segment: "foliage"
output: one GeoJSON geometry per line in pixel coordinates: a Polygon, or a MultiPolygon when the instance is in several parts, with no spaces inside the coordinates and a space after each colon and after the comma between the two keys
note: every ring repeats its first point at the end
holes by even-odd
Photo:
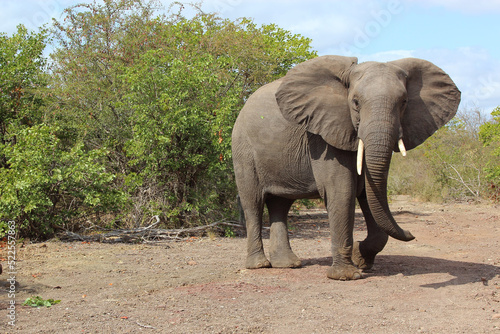
{"type": "Polygon", "coordinates": [[[63,143],[83,142],[85,149],[107,149],[108,169],[117,175],[114,187],[124,190],[130,195],[132,206],[125,218],[130,225],[140,226],[152,215],[159,215],[162,221],[172,227],[194,224],[228,214],[232,209],[235,196],[230,149],[230,135],[235,118],[246,98],[260,86],[283,75],[295,64],[315,56],[309,49],[310,40],[290,33],[273,25],[256,26],[251,20],[243,19],[236,21],[224,20],[212,14],[207,14],[198,9],[195,18],[184,18],[181,7],[175,14],[171,5],[169,16],[156,14],[157,3],[137,0],[121,0],[79,5],[66,9],[63,22],[55,22],[55,36],[59,46],[53,54],[53,86],[56,98],[52,100],[52,109],[57,111],[50,120],[61,129],[63,143]]]}
{"type": "Polygon", "coordinates": [[[39,296],[31,296],[33,297],[28,297],[22,304],[23,306],[40,307],[44,306],[45,307],[50,307],[53,305],[58,304],[62,301],[60,300],[49,299],[45,300],[39,296]]]}
{"type": "Polygon", "coordinates": [[[406,157],[403,157],[399,154],[394,154],[391,162],[388,184],[388,193],[390,196],[397,195],[410,195],[421,200],[439,202],[444,200],[447,196],[447,188],[438,182],[426,159],[424,150],[420,147],[408,152],[406,157]]]}
{"type": "Polygon", "coordinates": [[[476,199],[480,198],[484,189],[484,170],[485,166],[482,158],[483,152],[482,147],[479,141],[475,140],[465,128],[463,122],[458,118],[449,125],[441,129],[431,138],[423,144],[424,154],[436,179],[439,184],[446,185],[450,196],[454,198],[464,198],[471,197],[476,199]]]}
{"type": "Polygon", "coordinates": [[[0,33],[0,192],[0,238],[7,234],[6,221],[15,219],[19,216],[13,214],[8,202],[18,198],[16,192],[10,187],[12,182],[16,181],[12,176],[8,152],[13,150],[17,146],[18,140],[17,133],[41,122],[44,114],[41,109],[43,105],[43,90],[47,82],[47,76],[44,72],[46,62],[42,55],[47,39],[47,31],[42,29],[39,33],[28,32],[24,25],[18,25],[16,33],[9,37],[5,34],[0,33]]]}
{"type": "Polygon", "coordinates": [[[228,238],[234,238],[236,234],[235,233],[231,226],[225,226],[224,229],[224,236],[228,238]]]}
{"type": "Polygon", "coordinates": [[[5,145],[1,148],[6,157],[9,168],[0,168],[0,189],[2,196],[0,203],[0,219],[15,219],[18,223],[20,235],[38,238],[44,238],[52,236],[56,228],[68,227],[72,219],[109,212],[118,212],[126,198],[124,194],[109,188],[115,177],[112,173],[107,173],[102,162],[107,152],[103,150],[84,151],[82,143],[76,144],[68,151],[61,149],[60,141],[55,134],[57,129],[41,124],[20,130],[16,134],[16,145],[5,145]]]}
{"type": "Polygon", "coordinates": [[[292,212],[296,214],[298,214],[301,209],[310,209],[318,207],[324,207],[324,204],[322,199],[318,199],[314,200],[310,199],[299,199],[294,202],[291,208],[292,212]]]}
{"type": "Polygon", "coordinates": [[[132,166],[141,166],[138,176],[148,185],[153,184],[165,194],[162,199],[164,217],[173,222],[184,219],[183,215],[194,210],[204,210],[203,215],[212,207],[211,199],[217,201],[229,184],[223,184],[223,189],[216,189],[217,182],[225,182],[219,178],[232,172],[227,164],[229,149],[227,136],[234,121],[233,111],[238,103],[236,86],[229,87],[232,83],[213,76],[220,67],[220,62],[209,55],[201,54],[186,61],[179,60],[162,51],[151,51],[144,55],[137,66],[130,69],[128,78],[132,88],[129,101],[133,111],[133,137],[127,143],[126,149],[132,166]]]}
{"type": "Polygon", "coordinates": [[[484,124],[480,127],[479,136],[483,144],[491,149],[490,159],[486,170],[488,174],[487,177],[490,182],[490,189],[492,197],[497,200],[500,200],[500,107],[497,107],[491,112],[492,120],[484,124]]]}
{"type": "MultiPolygon", "coordinates": [[[[106,0],[102,2],[85,3],[67,8],[61,21],[54,20],[53,31],[28,32],[22,25],[12,37],[0,34],[0,220],[16,220],[20,235],[38,239],[50,238],[59,229],[82,229],[85,224],[126,224],[139,226],[156,214],[172,228],[230,215],[236,194],[232,173],[230,138],[233,123],[246,98],[260,86],[283,75],[295,64],[316,56],[310,49],[310,40],[271,25],[257,26],[249,19],[230,21],[205,13],[194,5],[197,15],[191,18],[183,17],[183,4],[171,4],[168,15],[159,15],[159,2],[143,0],[106,0]],[[43,55],[44,46],[51,41],[55,43],[49,66],[43,55]]],[[[6,231],[0,227],[0,236],[6,231]]]]}
{"type": "MultiPolygon", "coordinates": [[[[19,129],[39,123],[42,119],[41,107],[44,103],[40,89],[46,87],[47,76],[44,72],[46,62],[42,55],[47,39],[47,30],[42,30],[38,33],[29,33],[23,25],[19,25],[15,34],[10,37],[5,34],[0,33],[0,145],[15,145],[16,138],[13,134],[19,129]]],[[[4,153],[0,151],[0,168],[8,167],[4,153]]]]}
{"type": "Polygon", "coordinates": [[[127,93],[127,86],[121,78],[127,65],[131,64],[145,47],[148,31],[154,28],[153,11],[152,4],[144,5],[139,1],[121,0],[119,1],[105,1],[102,5],[97,3],[81,4],[67,8],[62,22],[54,20],[53,34],[56,48],[51,55],[52,60],[51,71],[52,75],[51,86],[55,98],[51,100],[51,122],[59,126],[66,142],[82,140],[88,148],[108,148],[111,167],[118,171],[126,169],[127,160],[123,158],[123,146],[125,141],[131,137],[130,110],[122,106],[123,95],[127,93]]]}
{"type": "Polygon", "coordinates": [[[419,147],[409,153],[405,159],[395,154],[391,168],[389,187],[391,194],[409,194],[424,200],[440,201],[449,199],[462,200],[487,198],[490,187],[487,180],[487,168],[490,163],[485,157],[489,155],[491,149],[482,145],[478,132],[485,120],[478,110],[473,109],[469,110],[461,110],[452,121],[438,131],[419,147]]]}
{"type": "Polygon", "coordinates": [[[108,173],[103,163],[107,153],[106,149],[86,150],[82,141],[76,141],[65,143],[58,137],[65,137],[58,127],[44,123],[47,119],[45,113],[49,110],[47,104],[50,99],[47,86],[49,82],[42,53],[47,39],[46,32],[28,33],[24,26],[18,26],[18,32],[11,37],[1,36],[2,41],[1,48],[2,65],[0,69],[1,84],[0,105],[1,122],[0,163],[0,220],[16,220],[20,237],[45,238],[51,237],[58,228],[66,228],[89,215],[97,217],[102,213],[117,212],[125,202],[126,196],[118,190],[109,188],[116,178],[114,174],[108,173]]]}

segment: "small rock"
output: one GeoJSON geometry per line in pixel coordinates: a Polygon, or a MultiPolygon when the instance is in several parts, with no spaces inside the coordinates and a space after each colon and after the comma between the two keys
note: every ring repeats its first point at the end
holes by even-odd
{"type": "Polygon", "coordinates": [[[492,320],[500,319],[500,314],[495,314],[492,316],[492,320]]]}
{"type": "Polygon", "coordinates": [[[192,266],[197,265],[197,262],[193,260],[189,260],[187,264],[192,266]]]}

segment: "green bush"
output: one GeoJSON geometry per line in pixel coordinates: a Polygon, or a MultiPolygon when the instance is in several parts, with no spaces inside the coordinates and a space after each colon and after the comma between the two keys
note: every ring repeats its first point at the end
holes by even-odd
{"type": "Polygon", "coordinates": [[[388,185],[388,191],[389,195],[409,195],[420,200],[425,201],[442,202],[447,196],[447,188],[437,182],[434,174],[422,150],[418,149],[408,152],[407,156],[403,157],[399,154],[394,154],[391,164],[388,185]]]}
{"type": "MultiPolygon", "coordinates": [[[[43,239],[52,237],[60,229],[82,230],[90,225],[137,227],[147,223],[153,215],[158,215],[165,227],[181,227],[233,216],[236,194],[233,177],[230,144],[232,125],[246,98],[259,87],[282,76],[293,66],[316,55],[310,48],[310,40],[272,25],[257,26],[249,19],[225,20],[197,9],[195,17],[185,18],[182,13],[183,4],[173,3],[167,15],[161,15],[156,1],[139,0],[105,1],[67,7],[61,21],[55,20],[51,31],[29,32],[21,25],[13,36],[0,35],[0,221],[16,220],[20,237],[43,239]],[[49,69],[42,53],[50,35],[54,45],[49,69]]],[[[0,236],[4,235],[6,226],[0,223],[0,236]]]]}
{"type": "Polygon", "coordinates": [[[479,136],[483,144],[490,149],[490,152],[486,169],[487,173],[487,178],[490,183],[488,185],[491,198],[497,201],[500,201],[500,107],[497,107],[491,112],[492,120],[484,124],[480,127],[479,136]]]}
{"type": "Polygon", "coordinates": [[[15,133],[16,145],[4,145],[0,147],[9,167],[0,169],[0,189],[2,196],[0,203],[0,220],[16,220],[20,235],[37,239],[52,237],[57,230],[63,228],[71,228],[77,222],[86,217],[113,212],[118,212],[123,209],[127,199],[125,194],[111,187],[116,175],[106,172],[103,162],[107,152],[103,150],[84,151],[81,142],[67,151],[61,148],[60,141],[56,136],[57,129],[42,124],[22,129],[15,133]]]}
{"type": "Polygon", "coordinates": [[[407,194],[420,199],[434,201],[459,200],[480,200],[489,196],[490,188],[487,170],[491,162],[488,158],[492,149],[488,147],[484,147],[479,139],[479,129],[485,121],[480,112],[473,109],[460,111],[452,121],[438,131],[420,146],[409,152],[406,158],[395,155],[391,168],[388,188],[391,194],[407,194]]]}
{"type": "Polygon", "coordinates": [[[55,24],[55,38],[59,46],[53,54],[53,70],[55,74],[51,83],[56,99],[51,100],[51,108],[58,111],[50,118],[67,136],[61,139],[66,143],[81,140],[87,149],[106,148],[108,157],[107,168],[120,177],[114,183],[130,195],[131,208],[122,214],[127,226],[139,227],[156,214],[167,227],[178,227],[197,224],[234,215],[236,192],[233,178],[230,145],[231,130],[237,114],[248,96],[262,85],[284,75],[293,65],[317,55],[310,50],[310,40],[299,35],[294,35],[274,25],[257,26],[249,19],[232,21],[199,11],[193,18],[184,18],[181,11],[170,16],[157,15],[154,2],[142,1],[117,2],[108,0],[101,4],[93,4],[71,7],[66,10],[66,20],[55,24]]]}
{"type": "Polygon", "coordinates": [[[221,205],[231,199],[224,197],[224,190],[231,186],[224,181],[231,172],[227,162],[230,157],[228,132],[234,120],[234,111],[239,103],[237,96],[237,86],[229,87],[223,96],[221,90],[231,83],[214,75],[221,67],[220,61],[208,54],[201,54],[186,61],[179,60],[162,51],[152,51],[145,54],[127,73],[132,90],[129,96],[129,103],[134,113],[132,118],[133,130],[133,137],[127,142],[126,149],[132,167],[140,166],[137,176],[141,179],[141,185],[154,186],[160,191],[156,199],[162,201],[157,211],[148,214],[159,214],[165,220],[176,226],[187,220],[185,216],[194,213],[204,216],[217,207],[223,213],[221,205]],[[217,185],[222,182],[222,188],[217,185]]]}

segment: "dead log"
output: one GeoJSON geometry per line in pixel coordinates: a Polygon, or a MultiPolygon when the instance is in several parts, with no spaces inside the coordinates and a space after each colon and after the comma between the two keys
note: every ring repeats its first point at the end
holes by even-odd
{"type": "Polygon", "coordinates": [[[155,217],[157,221],[155,223],[145,227],[130,229],[118,229],[103,233],[97,233],[88,235],[84,235],[68,231],[65,231],[58,236],[60,240],[69,242],[74,241],[113,243],[151,243],[165,241],[185,240],[185,239],[195,235],[199,235],[206,231],[217,227],[221,225],[239,228],[243,228],[245,227],[233,221],[220,221],[207,225],[189,228],[173,229],[159,229],[154,227],[159,224],[159,219],[156,215],[155,217]]]}

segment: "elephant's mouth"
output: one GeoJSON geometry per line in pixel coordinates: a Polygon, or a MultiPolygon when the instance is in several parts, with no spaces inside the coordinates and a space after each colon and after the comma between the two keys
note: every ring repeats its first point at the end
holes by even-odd
{"type": "MultiPolygon", "coordinates": [[[[361,138],[360,137],[358,142],[357,161],[356,163],[357,169],[358,176],[362,174],[362,170],[364,151],[364,144],[361,138]]],[[[403,141],[401,137],[398,142],[398,146],[400,151],[403,156],[406,156],[406,149],[403,141]]]]}

